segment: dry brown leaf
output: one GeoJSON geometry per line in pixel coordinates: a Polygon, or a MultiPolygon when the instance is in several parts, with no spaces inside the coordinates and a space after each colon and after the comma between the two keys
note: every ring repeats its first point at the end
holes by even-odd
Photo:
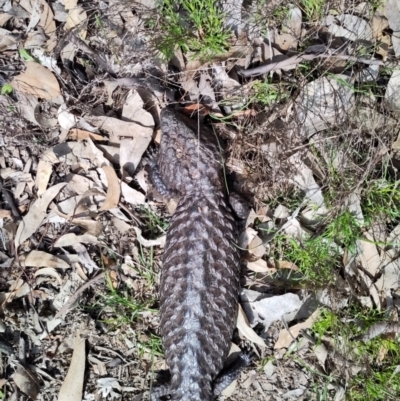
{"type": "Polygon", "coordinates": [[[37,1],[29,0],[20,0],[19,4],[32,15],[34,14],[36,5],[39,5],[40,9],[40,19],[37,25],[44,29],[43,30],[50,39],[47,41],[46,48],[49,51],[53,50],[57,43],[56,32],[56,27],[54,19],[54,15],[50,7],[45,0],[35,0],[37,1]]]}
{"type": "Polygon", "coordinates": [[[26,366],[21,364],[18,367],[16,372],[13,377],[15,385],[19,388],[21,392],[25,394],[29,397],[34,400],[36,399],[39,392],[40,387],[39,380],[35,373],[34,373],[26,366]]]}
{"type": "Polygon", "coordinates": [[[152,137],[153,131],[153,127],[144,127],[136,123],[123,121],[115,118],[104,116],[86,116],[85,120],[91,124],[97,127],[109,132],[110,138],[110,143],[120,143],[120,138],[126,137],[131,138],[139,144],[143,142],[148,144],[145,147],[143,144],[145,150],[150,142],[152,137]]]}
{"type": "Polygon", "coordinates": [[[33,250],[27,255],[23,264],[29,267],[48,267],[66,269],[70,268],[69,264],[63,260],[55,256],[45,252],[41,251],[33,250]]]}
{"type": "Polygon", "coordinates": [[[366,240],[361,240],[357,241],[359,249],[359,257],[362,265],[365,270],[374,277],[380,270],[382,264],[381,262],[381,258],[379,254],[373,238],[369,233],[365,233],[366,240]]]}
{"type": "Polygon", "coordinates": [[[31,286],[27,283],[20,279],[14,282],[11,287],[8,293],[1,293],[0,298],[0,303],[1,305],[6,302],[11,302],[16,298],[24,297],[25,296],[29,293],[31,292],[31,286]]]}
{"type": "Polygon", "coordinates": [[[90,179],[82,175],[69,173],[66,177],[66,180],[68,184],[68,189],[73,191],[76,195],[81,195],[87,192],[93,188],[94,184],[90,179]]]}
{"type": "Polygon", "coordinates": [[[101,141],[105,141],[109,139],[101,135],[88,131],[76,128],[74,128],[70,130],[68,134],[68,138],[72,140],[86,140],[90,138],[92,140],[101,141]]]}
{"type": "Polygon", "coordinates": [[[266,249],[264,245],[263,246],[263,241],[259,236],[255,236],[250,243],[248,247],[248,251],[252,258],[256,259],[260,259],[266,252],[266,249]]]}
{"type": "Polygon", "coordinates": [[[277,268],[284,269],[298,270],[299,269],[297,265],[292,262],[283,260],[279,260],[278,262],[277,260],[277,268]]]}
{"type": "Polygon", "coordinates": [[[59,238],[54,245],[54,247],[63,247],[72,246],[78,243],[100,244],[99,243],[99,242],[95,236],[88,234],[84,234],[79,236],[73,233],[68,233],[59,238]]]}
{"type": "Polygon", "coordinates": [[[50,188],[38,199],[31,205],[28,213],[19,224],[15,237],[15,247],[16,249],[35,232],[40,226],[47,214],[46,210],[50,203],[67,184],[65,183],[59,183],[50,188]]]}
{"type": "MultiPolygon", "coordinates": [[[[57,215],[65,219],[70,221],[70,223],[74,224],[87,230],[87,234],[90,234],[96,237],[102,232],[103,227],[101,222],[89,219],[84,219],[80,218],[72,219],[71,220],[70,215],[62,213],[62,212],[58,210],[56,206],[55,206],[51,208],[57,215]]],[[[79,208],[75,207],[74,211],[78,213],[79,213],[79,208]]]]}
{"type": "Polygon", "coordinates": [[[263,348],[266,346],[263,339],[257,335],[253,329],[251,328],[246,316],[240,304],[239,303],[238,316],[237,323],[237,327],[241,334],[249,340],[263,348]]]}
{"type": "Polygon", "coordinates": [[[114,169],[110,166],[103,166],[102,168],[106,176],[107,180],[108,187],[107,191],[106,198],[103,204],[98,211],[103,211],[107,210],[112,209],[118,206],[121,193],[121,189],[118,178],[114,169]]]}
{"type": "Polygon", "coordinates": [[[325,345],[321,343],[322,344],[317,345],[313,350],[320,364],[325,371],[325,365],[326,359],[328,355],[328,351],[325,345]]]}
{"type": "Polygon", "coordinates": [[[64,381],[61,386],[58,398],[58,401],[81,401],[83,396],[83,388],[85,369],[86,360],[85,343],[85,339],[82,339],[78,330],[76,333],[74,344],[74,351],[72,356],[71,363],[64,381]]]}
{"type": "Polygon", "coordinates": [[[63,0],[62,3],[63,1],[66,10],[69,10],[76,7],[78,2],[78,0],[63,0]]]}
{"type": "Polygon", "coordinates": [[[109,272],[108,276],[109,280],[111,283],[114,289],[117,289],[119,285],[118,278],[118,273],[115,271],[113,270],[109,272]]]}
{"type": "Polygon", "coordinates": [[[80,26],[81,27],[79,31],[79,36],[81,39],[85,39],[87,33],[86,30],[86,25],[85,21],[87,21],[87,13],[82,7],[78,6],[69,11],[65,25],[65,29],[67,30],[71,30],[76,27],[80,26]]]}
{"type": "Polygon", "coordinates": [[[35,278],[41,275],[51,276],[51,277],[55,278],[60,286],[62,285],[62,279],[61,277],[54,268],[49,267],[45,267],[36,271],[34,275],[35,277],[35,278]]]}
{"type": "Polygon", "coordinates": [[[4,26],[8,21],[8,19],[9,21],[12,17],[13,16],[7,13],[0,13],[0,26],[4,26]]]}
{"type": "Polygon", "coordinates": [[[45,192],[51,176],[53,170],[52,167],[52,163],[41,159],[38,164],[36,177],[35,184],[37,188],[37,195],[40,196],[45,192]]]}
{"type": "Polygon", "coordinates": [[[50,163],[55,164],[59,163],[60,161],[58,157],[55,153],[54,149],[56,148],[54,147],[48,149],[41,155],[40,160],[42,160],[50,163]]]}
{"type": "Polygon", "coordinates": [[[125,201],[133,205],[144,204],[145,204],[145,195],[138,191],[130,187],[130,186],[123,182],[121,182],[121,189],[122,195],[125,201]]]}
{"type": "Polygon", "coordinates": [[[38,98],[49,99],[53,99],[59,97],[61,93],[58,82],[53,73],[42,65],[32,61],[29,61],[25,63],[27,67],[25,71],[14,78],[11,84],[17,90],[23,93],[33,95],[38,98]]]}
{"type": "Polygon", "coordinates": [[[12,215],[11,210],[8,210],[0,209],[0,219],[11,218],[12,218],[12,215]]]}
{"type": "Polygon", "coordinates": [[[125,233],[132,228],[130,225],[120,219],[116,218],[117,217],[112,217],[111,220],[112,221],[114,225],[121,234],[123,234],[125,233]]]}
{"type": "Polygon", "coordinates": [[[288,348],[293,341],[297,338],[301,331],[301,330],[311,328],[314,323],[318,318],[320,314],[320,309],[317,309],[306,321],[302,322],[290,327],[289,331],[285,329],[281,330],[279,337],[277,341],[274,346],[274,349],[288,348]]]}
{"type": "Polygon", "coordinates": [[[82,166],[87,170],[93,167],[101,167],[104,165],[109,165],[111,164],[104,156],[102,151],[98,148],[89,137],[86,141],[82,142],[68,142],[68,146],[71,148],[73,155],[77,157],[82,166]]]}
{"type": "Polygon", "coordinates": [[[268,265],[266,261],[262,259],[258,259],[257,261],[249,262],[247,264],[247,268],[252,271],[259,273],[267,273],[271,274],[276,272],[276,270],[277,269],[268,267],[268,265]]]}

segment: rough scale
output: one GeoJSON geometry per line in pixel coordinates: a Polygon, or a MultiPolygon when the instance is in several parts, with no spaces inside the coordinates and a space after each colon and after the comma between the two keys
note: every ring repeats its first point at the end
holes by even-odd
{"type": "Polygon", "coordinates": [[[222,369],[230,349],[231,339],[237,317],[240,263],[238,250],[235,245],[238,241],[237,225],[228,200],[218,143],[212,129],[202,126],[199,133],[197,122],[166,107],[161,113],[162,138],[157,160],[153,159],[150,164],[151,180],[158,191],[165,197],[174,197],[179,199],[177,208],[171,219],[162,261],[160,293],[161,335],[166,359],[172,377],[166,390],[152,393],[152,400],[169,393],[172,401],[209,401],[215,397],[215,380],[222,369]]]}

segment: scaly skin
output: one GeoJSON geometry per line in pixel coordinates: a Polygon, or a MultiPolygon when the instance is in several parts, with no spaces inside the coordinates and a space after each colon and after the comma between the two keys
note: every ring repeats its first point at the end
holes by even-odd
{"type": "Polygon", "coordinates": [[[221,371],[230,349],[231,339],[237,317],[240,263],[236,246],[238,239],[237,225],[228,202],[222,171],[221,159],[214,133],[203,126],[198,136],[197,122],[169,109],[164,109],[161,114],[162,138],[157,163],[153,162],[152,179],[155,185],[163,195],[169,193],[179,197],[179,203],[170,223],[162,263],[160,294],[161,334],[166,360],[170,369],[171,379],[168,391],[173,401],[209,401],[213,399],[213,382],[221,371]]]}

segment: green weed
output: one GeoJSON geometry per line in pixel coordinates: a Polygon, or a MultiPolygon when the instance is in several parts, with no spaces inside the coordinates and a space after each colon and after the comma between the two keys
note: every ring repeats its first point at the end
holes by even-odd
{"type": "Polygon", "coordinates": [[[101,19],[100,15],[96,14],[94,15],[95,21],[95,22],[98,28],[102,29],[104,28],[103,23],[101,19]]]}
{"type": "Polygon", "coordinates": [[[301,8],[305,15],[308,21],[314,21],[320,19],[322,15],[323,9],[324,3],[325,5],[325,0],[301,0],[299,6],[301,8]]]}
{"type": "Polygon", "coordinates": [[[295,187],[292,187],[285,191],[280,191],[275,193],[272,199],[265,202],[273,210],[280,204],[287,208],[291,211],[295,211],[299,207],[302,205],[304,198],[304,192],[300,190],[295,187]]]}
{"type": "Polygon", "coordinates": [[[289,7],[286,5],[281,5],[275,9],[273,13],[273,17],[275,18],[278,23],[282,23],[287,17],[289,13],[289,7]]]}
{"type": "Polygon", "coordinates": [[[162,357],[163,353],[161,337],[156,335],[152,333],[150,333],[145,341],[138,341],[139,354],[140,358],[143,357],[144,353],[146,352],[150,353],[153,362],[154,355],[155,356],[162,357]]]}
{"type": "Polygon", "coordinates": [[[351,251],[355,249],[356,242],[361,236],[361,226],[359,222],[354,215],[347,210],[341,214],[334,219],[327,225],[323,234],[325,238],[333,241],[351,251]]]}
{"type": "Polygon", "coordinates": [[[261,82],[263,81],[256,81],[253,85],[254,93],[252,101],[259,103],[263,106],[268,106],[274,103],[280,102],[285,100],[289,98],[289,93],[283,91],[275,84],[270,83],[267,81],[261,82]]]}
{"type": "Polygon", "coordinates": [[[141,215],[145,220],[145,226],[144,233],[149,239],[153,239],[158,237],[159,235],[163,234],[167,231],[169,224],[166,220],[164,220],[158,216],[150,209],[146,207],[142,206],[138,209],[141,215]]]}
{"type": "Polygon", "coordinates": [[[111,280],[107,277],[107,292],[104,294],[100,294],[101,302],[97,302],[101,305],[102,309],[111,309],[115,317],[111,319],[107,318],[103,319],[104,322],[118,326],[122,324],[129,324],[136,320],[144,312],[157,312],[157,310],[151,308],[155,301],[153,299],[141,301],[134,298],[134,294],[131,294],[128,289],[122,290],[116,290],[113,286],[111,280]]]}
{"type": "Polygon", "coordinates": [[[153,247],[148,248],[148,250],[143,247],[139,243],[140,251],[139,256],[140,266],[136,267],[133,267],[141,277],[145,279],[149,286],[152,287],[155,285],[157,276],[156,272],[154,270],[154,260],[153,247]]]}
{"type": "Polygon", "coordinates": [[[339,250],[333,246],[326,239],[321,236],[306,240],[299,244],[295,239],[280,235],[274,238],[273,245],[276,254],[284,256],[278,256],[278,259],[282,259],[282,257],[298,266],[299,270],[305,281],[309,281],[318,285],[329,283],[333,280],[334,276],[333,272],[339,265],[339,250]]]}
{"type": "Polygon", "coordinates": [[[28,51],[23,48],[20,48],[19,51],[20,56],[25,60],[28,61],[35,61],[35,60],[28,52],[28,51]]]}
{"type": "Polygon", "coordinates": [[[228,46],[228,41],[232,33],[223,27],[224,15],[220,10],[216,0],[181,0],[177,1],[169,0],[163,0],[160,7],[160,13],[162,16],[160,23],[161,34],[156,43],[157,48],[164,56],[168,60],[173,56],[177,47],[180,47],[184,53],[193,53],[192,58],[199,58],[204,61],[209,59],[216,54],[223,53],[228,46]]]}
{"type": "Polygon", "coordinates": [[[390,182],[383,178],[371,182],[367,182],[362,192],[362,198],[361,203],[364,216],[369,224],[376,220],[391,221],[396,220],[400,218],[400,188],[398,182],[390,182]]]}
{"type": "Polygon", "coordinates": [[[354,338],[364,333],[373,325],[387,319],[384,313],[367,308],[362,308],[354,305],[342,310],[339,314],[326,309],[322,310],[319,319],[314,323],[312,330],[320,342],[324,335],[334,339],[339,351],[355,365],[362,367],[362,371],[349,378],[349,390],[347,394],[347,399],[353,401],[374,401],[397,400],[400,393],[399,369],[397,367],[400,362],[400,344],[398,340],[385,338],[385,336],[377,337],[365,343],[354,338]]]}
{"type": "Polygon", "coordinates": [[[4,84],[1,88],[0,94],[3,95],[9,95],[13,92],[13,88],[11,84],[4,84]]]}
{"type": "Polygon", "coordinates": [[[353,379],[352,384],[349,390],[348,400],[355,401],[394,401],[399,399],[400,389],[400,379],[398,370],[395,366],[388,368],[381,372],[371,372],[369,376],[367,377],[363,374],[358,375],[353,379]]]}

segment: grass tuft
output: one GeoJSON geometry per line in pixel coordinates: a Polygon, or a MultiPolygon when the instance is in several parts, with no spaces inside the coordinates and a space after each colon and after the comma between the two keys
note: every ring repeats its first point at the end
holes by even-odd
{"type": "Polygon", "coordinates": [[[167,0],[163,0],[160,6],[160,13],[161,17],[160,24],[161,35],[156,42],[156,47],[164,56],[167,60],[171,59],[175,52],[177,47],[180,47],[184,53],[192,53],[191,57],[194,59],[198,58],[204,61],[211,59],[215,55],[224,52],[228,46],[228,41],[231,36],[231,32],[223,27],[224,14],[221,12],[216,0],[181,0],[177,1],[167,0]]]}

